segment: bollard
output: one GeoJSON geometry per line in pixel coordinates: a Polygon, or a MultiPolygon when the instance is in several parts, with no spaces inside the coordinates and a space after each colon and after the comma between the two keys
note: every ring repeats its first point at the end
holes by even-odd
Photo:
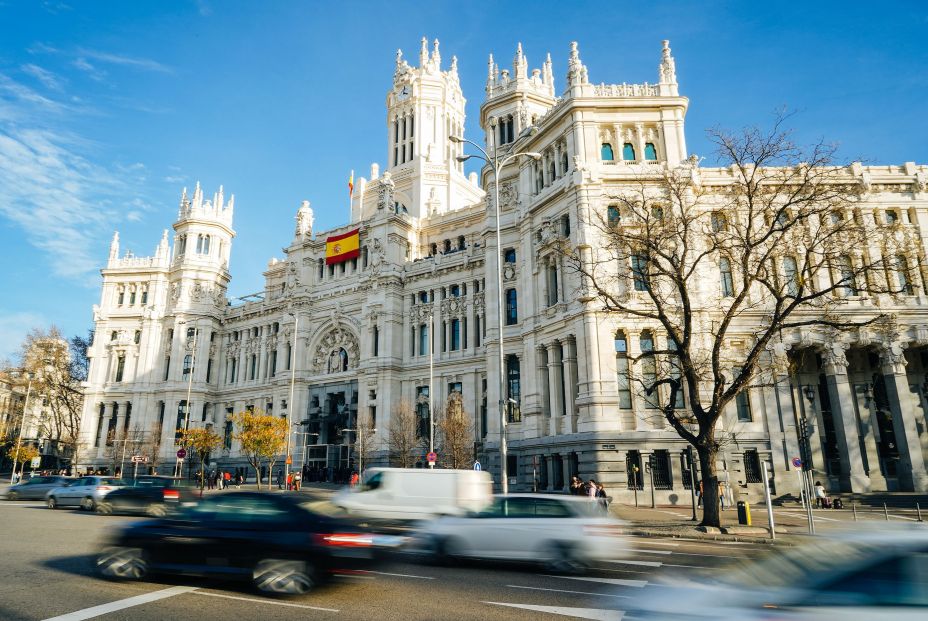
{"type": "Polygon", "coordinates": [[[917,521],[919,522],[923,522],[922,515],[921,517],[920,507],[919,503],[916,502],[917,521]]]}
{"type": "Polygon", "coordinates": [[[889,522],[889,518],[887,506],[885,502],[883,504],[885,520],[889,522]]]}
{"type": "Polygon", "coordinates": [[[856,505],[856,501],[852,503],[853,517],[854,521],[857,522],[858,520],[856,505]]]}

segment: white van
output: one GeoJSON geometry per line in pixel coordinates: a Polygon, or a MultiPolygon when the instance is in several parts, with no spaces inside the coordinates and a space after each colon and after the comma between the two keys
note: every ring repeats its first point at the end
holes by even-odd
{"type": "Polygon", "coordinates": [[[439,469],[372,468],[366,471],[364,479],[358,487],[344,490],[334,496],[331,502],[351,514],[372,519],[401,520],[424,519],[441,515],[465,515],[471,511],[479,511],[492,502],[492,480],[489,473],[483,471],[439,469]]]}

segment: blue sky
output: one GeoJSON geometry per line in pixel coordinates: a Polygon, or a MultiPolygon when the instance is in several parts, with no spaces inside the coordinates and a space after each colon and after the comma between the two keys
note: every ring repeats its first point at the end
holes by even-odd
{"type": "Polygon", "coordinates": [[[124,250],[148,256],[174,219],[181,189],[200,180],[209,195],[221,184],[237,197],[230,294],[242,295],[263,289],[261,271],[291,238],[294,214],[303,198],[312,201],[318,231],[347,221],[346,180],[351,169],[366,177],[371,161],[386,161],[385,100],[397,47],[414,59],[420,37],[439,38],[445,63],[456,54],[468,108],[468,136],[479,140],[477,121],[490,51],[501,65],[508,65],[520,40],[533,68],[551,51],[559,90],[563,84],[570,41],[577,40],[592,82],[656,82],[662,38],[671,40],[681,92],[691,100],[686,126],[689,151],[712,158],[704,129],[767,123],[773,110],[782,106],[798,111],[791,123],[801,141],[823,138],[840,143],[843,157],[875,163],[928,162],[928,41],[925,2],[896,2],[889,11],[873,10],[872,3],[634,2],[383,2],[101,2],[0,0],[0,259],[3,265],[0,304],[0,358],[12,353],[28,328],[56,323],[67,334],[84,333],[92,324],[91,306],[99,300],[100,273],[113,231],[119,229],[124,250]]]}

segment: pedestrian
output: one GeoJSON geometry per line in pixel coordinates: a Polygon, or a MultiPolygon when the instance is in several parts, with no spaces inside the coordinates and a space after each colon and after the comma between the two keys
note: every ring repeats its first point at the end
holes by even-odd
{"type": "Polygon", "coordinates": [[[294,490],[298,492],[301,489],[302,475],[300,471],[296,471],[293,477],[294,486],[294,490]]]}
{"type": "Polygon", "coordinates": [[[359,481],[359,476],[357,472],[352,472],[352,474],[349,483],[350,487],[355,487],[358,485],[359,481]]]}
{"type": "Polygon", "coordinates": [[[718,484],[718,493],[720,504],[721,510],[725,510],[725,493],[724,482],[718,481],[717,486],[718,484]]]}
{"type": "Polygon", "coordinates": [[[283,487],[283,482],[282,471],[279,467],[276,474],[276,483],[280,491],[283,487]]]}
{"type": "Polygon", "coordinates": [[[597,488],[596,497],[599,504],[604,513],[608,512],[608,505],[609,501],[603,485],[598,483],[597,488]]]}
{"type": "Polygon", "coordinates": [[[241,487],[244,482],[244,477],[243,475],[240,471],[236,478],[236,484],[238,489],[241,489],[241,487]]]}
{"type": "Polygon", "coordinates": [[[223,474],[224,483],[223,484],[223,489],[227,489],[231,484],[231,474],[227,469],[223,474]]]}
{"type": "Polygon", "coordinates": [[[697,507],[702,506],[703,496],[703,481],[704,480],[700,479],[698,484],[698,488],[696,492],[697,500],[697,507]]]}
{"type": "Polygon", "coordinates": [[[825,488],[820,481],[816,481],[814,488],[816,506],[822,509],[826,508],[826,504],[828,503],[828,500],[825,488]]]}
{"type": "Polygon", "coordinates": [[[570,486],[569,490],[571,495],[575,495],[575,496],[584,494],[584,486],[582,481],[578,475],[574,475],[571,480],[570,486]]]}
{"type": "Polygon", "coordinates": [[[591,478],[588,483],[586,489],[586,493],[589,499],[594,502],[596,501],[596,496],[598,489],[597,484],[595,480],[591,478]]]}

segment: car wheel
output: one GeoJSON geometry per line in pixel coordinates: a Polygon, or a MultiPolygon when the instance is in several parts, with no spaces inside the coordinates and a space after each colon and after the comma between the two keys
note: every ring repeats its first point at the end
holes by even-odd
{"type": "Polygon", "coordinates": [[[285,595],[299,595],[307,593],[315,584],[314,568],[308,563],[301,561],[273,559],[267,559],[259,562],[253,572],[253,582],[256,588],[265,593],[285,595]]]}
{"type": "Polygon", "coordinates": [[[85,497],[80,504],[80,509],[88,511],[92,511],[96,508],[96,503],[92,497],[85,497]]]}
{"type": "Polygon", "coordinates": [[[553,573],[568,574],[580,574],[585,573],[588,568],[588,563],[579,556],[574,548],[571,544],[564,542],[553,542],[546,547],[543,558],[545,558],[544,565],[545,569],[553,573]]]}
{"type": "Polygon", "coordinates": [[[58,508],[58,504],[57,500],[54,496],[50,496],[47,500],[47,504],[48,508],[53,510],[58,508]]]}
{"type": "Polygon", "coordinates": [[[7,500],[11,501],[15,501],[18,500],[19,496],[18,492],[14,491],[7,493],[7,500]]]}
{"type": "Polygon", "coordinates": [[[96,562],[97,570],[105,577],[113,579],[130,580],[138,580],[144,578],[148,573],[148,564],[146,556],[143,550],[139,548],[131,548],[117,547],[105,549],[98,558],[96,562]]]}
{"type": "Polygon", "coordinates": [[[166,513],[166,509],[163,504],[157,503],[150,503],[146,508],[146,514],[151,517],[163,517],[166,513]]]}
{"type": "Polygon", "coordinates": [[[96,508],[96,513],[100,515],[109,515],[113,513],[112,505],[109,503],[104,501],[104,502],[97,503],[96,508]]]}
{"type": "Polygon", "coordinates": [[[433,563],[441,565],[448,564],[456,557],[460,555],[461,549],[461,545],[451,537],[434,536],[428,539],[426,547],[427,552],[433,563]]]}

